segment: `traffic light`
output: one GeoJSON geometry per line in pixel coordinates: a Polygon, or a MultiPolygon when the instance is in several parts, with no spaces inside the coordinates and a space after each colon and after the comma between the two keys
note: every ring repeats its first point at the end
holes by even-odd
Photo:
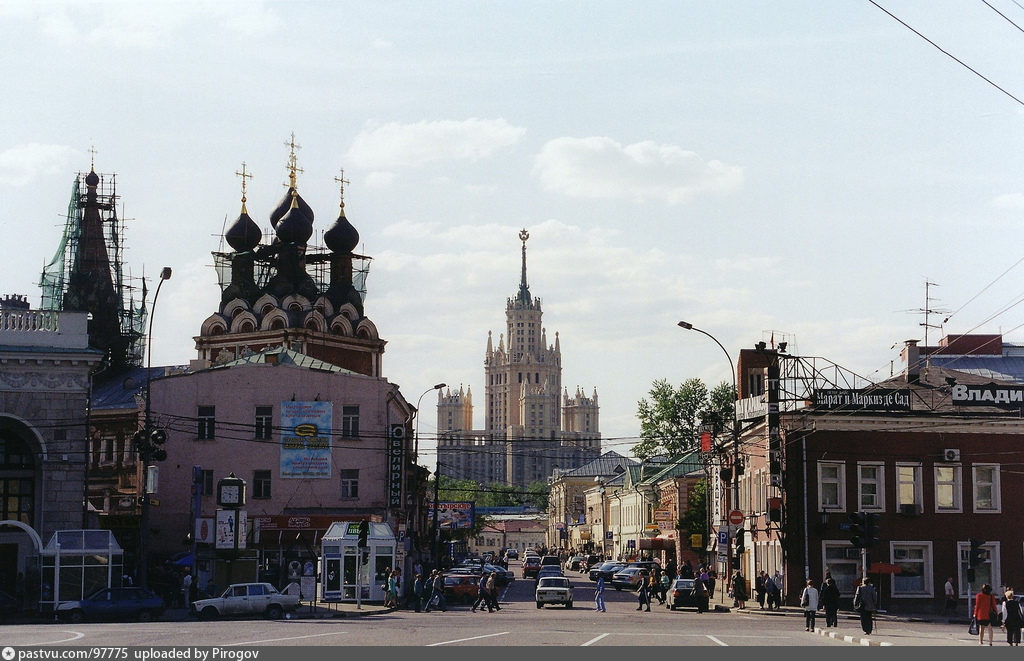
{"type": "Polygon", "coordinates": [[[865,542],[866,536],[865,517],[865,513],[859,511],[850,513],[848,518],[850,523],[849,530],[851,535],[850,540],[851,544],[857,548],[866,548],[865,542]]]}
{"type": "Polygon", "coordinates": [[[158,461],[163,461],[167,459],[167,451],[163,446],[167,438],[166,432],[162,429],[155,429],[150,435],[150,455],[153,460],[158,461]]]}
{"type": "Polygon", "coordinates": [[[744,528],[740,527],[736,532],[734,538],[734,543],[735,553],[737,556],[743,554],[745,549],[744,544],[745,532],[744,528]]]}
{"type": "Polygon", "coordinates": [[[878,543],[877,533],[878,535],[878,515],[874,513],[864,512],[864,547],[871,547],[878,543]]]}
{"type": "Polygon", "coordinates": [[[368,547],[368,541],[369,525],[367,520],[360,521],[358,532],[358,538],[357,547],[363,548],[368,547]]]}
{"type": "Polygon", "coordinates": [[[782,499],[777,497],[768,498],[768,519],[770,522],[781,523],[782,519],[782,499]]]}
{"type": "Polygon", "coordinates": [[[987,558],[987,551],[981,548],[986,542],[976,538],[972,538],[969,540],[970,544],[970,548],[968,562],[968,566],[973,569],[983,563],[987,558]]]}

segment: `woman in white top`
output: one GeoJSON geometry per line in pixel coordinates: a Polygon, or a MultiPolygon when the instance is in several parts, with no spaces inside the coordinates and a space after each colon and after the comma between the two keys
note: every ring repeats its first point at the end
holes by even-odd
{"type": "Polygon", "coordinates": [[[805,631],[814,631],[816,612],[818,608],[819,592],[814,586],[813,580],[808,580],[804,589],[801,594],[801,606],[804,610],[806,626],[805,631]]]}

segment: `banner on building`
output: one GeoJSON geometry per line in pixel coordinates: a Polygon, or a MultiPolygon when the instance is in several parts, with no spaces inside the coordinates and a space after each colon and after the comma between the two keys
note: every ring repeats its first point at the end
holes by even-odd
{"type": "Polygon", "coordinates": [[[871,388],[867,389],[821,389],[814,392],[814,407],[832,410],[894,411],[911,411],[910,394],[910,389],[892,389],[871,388]]]}
{"type": "Polygon", "coordinates": [[[281,441],[280,472],[281,478],[331,478],[331,447],[332,403],[317,401],[308,402],[296,401],[286,401],[281,403],[281,441]]]}
{"type": "MultiPolygon", "coordinates": [[[[437,510],[438,527],[441,529],[469,529],[473,527],[475,515],[475,506],[473,502],[447,502],[441,501],[437,510]]],[[[434,514],[434,507],[431,506],[428,514],[432,521],[434,514]]]]}
{"type": "Polygon", "coordinates": [[[1024,409],[1024,387],[1018,386],[997,385],[992,383],[984,385],[969,385],[957,384],[952,387],[951,392],[953,404],[959,406],[992,406],[1010,409],[1024,409]]]}

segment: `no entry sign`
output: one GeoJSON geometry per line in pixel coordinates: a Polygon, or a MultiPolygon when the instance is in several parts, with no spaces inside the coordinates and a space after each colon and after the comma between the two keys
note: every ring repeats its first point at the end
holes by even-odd
{"type": "Polygon", "coordinates": [[[728,517],[728,522],[733,525],[739,525],[743,523],[744,517],[742,510],[734,509],[729,512],[728,517]]]}

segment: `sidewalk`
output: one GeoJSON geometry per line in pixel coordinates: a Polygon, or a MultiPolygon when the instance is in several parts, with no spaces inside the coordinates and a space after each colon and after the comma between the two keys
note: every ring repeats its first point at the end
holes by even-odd
{"type": "MultiPolygon", "coordinates": [[[[906,637],[899,624],[919,623],[961,625],[966,629],[969,623],[965,618],[951,618],[934,614],[898,614],[876,613],[874,630],[871,635],[864,634],[860,624],[859,614],[849,611],[840,611],[837,617],[839,626],[827,628],[818,624],[812,633],[863,646],[892,646],[898,644],[900,639],[906,637]]],[[[799,618],[802,623],[804,616],[804,610],[795,606],[784,606],[772,610],[762,609],[752,600],[753,608],[749,604],[744,610],[722,605],[715,606],[717,611],[751,616],[799,618]]],[[[816,618],[817,623],[825,621],[823,612],[819,611],[816,618]]]]}
{"type": "MultiPolygon", "coordinates": [[[[284,619],[324,619],[354,617],[383,614],[393,612],[393,608],[383,606],[381,602],[364,602],[357,606],[354,602],[303,602],[297,610],[284,616],[284,619]]],[[[167,610],[159,619],[163,621],[188,621],[194,619],[188,609],[176,608],[167,610]]]]}

